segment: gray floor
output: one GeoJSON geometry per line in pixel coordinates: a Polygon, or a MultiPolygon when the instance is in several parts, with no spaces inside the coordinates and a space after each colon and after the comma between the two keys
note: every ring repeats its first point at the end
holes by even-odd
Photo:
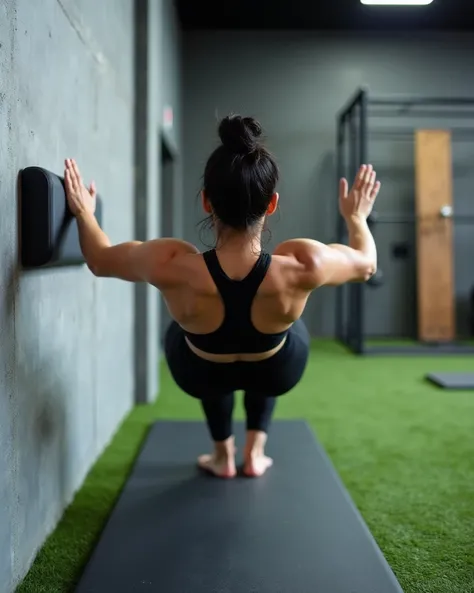
{"type": "Polygon", "coordinates": [[[442,388],[458,390],[474,390],[474,373],[450,372],[452,373],[432,373],[427,375],[426,379],[432,383],[442,388]]]}
{"type": "MultiPolygon", "coordinates": [[[[131,476],[91,558],[76,593],[132,593],[136,591],[162,593],[401,593],[401,588],[321,447],[306,423],[297,421],[280,421],[273,425],[267,453],[275,457],[275,466],[261,479],[238,478],[224,481],[200,473],[193,464],[197,454],[208,450],[209,444],[204,424],[191,422],[158,422],[152,429],[131,476]]],[[[242,445],[243,425],[237,424],[238,445],[242,445]]]]}

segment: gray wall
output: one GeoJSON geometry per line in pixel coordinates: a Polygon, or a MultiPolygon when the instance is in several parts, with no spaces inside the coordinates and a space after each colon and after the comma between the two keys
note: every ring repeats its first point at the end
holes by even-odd
{"type": "MultiPolygon", "coordinates": [[[[158,390],[157,291],[150,291],[149,307],[153,322],[139,347],[150,345],[143,353],[150,360],[145,381],[134,366],[134,285],[94,278],[85,267],[26,273],[17,269],[17,174],[22,167],[39,165],[61,174],[65,157],[72,156],[78,159],[86,179],[95,179],[104,200],[104,228],[114,243],[134,238],[134,182],[134,2],[123,0],[105,0],[99,3],[88,0],[45,0],[39,4],[25,0],[3,0],[0,4],[0,460],[0,592],[9,593],[23,577],[45,537],[52,530],[90,468],[133,403],[137,389],[142,389],[144,401],[154,398],[158,390]]],[[[157,236],[159,196],[158,143],[163,66],[174,59],[175,35],[166,42],[166,57],[161,43],[173,13],[161,2],[150,2],[150,69],[147,90],[150,108],[146,123],[146,159],[150,161],[145,199],[155,216],[146,230],[147,236],[157,236]]],[[[168,74],[165,85],[176,84],[168,74]]]]}
{"type": "Polygon", "coordinates": [[[173,185],[173,194],[162,196],[162,200],[171,205],[173,224],[173,235],[178,236],[182,235],[183,221],[182,190],[182,156],[181,152],[182,128],[181,108],[182,94],[182,54],[181,50],[182,40],[182,34],[177,15],[172,0],[163,0],[163,15],[162,62],[162,94],[161,103],[162,107],[172,106],[174,114],[174,124],[172,130],[164,132],[168,146],[172,149],[174,166],[173,185]]]}
{"type": "MultiPolygon", "coordinates": [[[[136,219],[135,223],[136,237],[141,240],[156,238],[160,234],[161,220],[161,153],[163,135],[174,151],[176,162],[175,174],[177,179],[173,195],[175,214],[175,235],[182,236],[182,194],[180,160],[181,134],[180,73],[177,68],[181,61],[180,46],[180,31],[172,0],[136,0],[138,19],[136,65],[136,82],[138,89],[135,116],[136,130],[135,169],[136,173],[135,188],[136,199],[135,210],[136,219]],[[163,130],[163,108],[166,104],[174,108],[174,124],[172,130],[163,130]]],[[[136,322],[135,333],[136,402],[150,402],[159,390],[159,330],[162,305],[158,291],[152,287],[138,284],[135,288],[135,302],[136,322]]]]}
{"type": "MultiPolygon", "coordinates": [[[[281,214],[271,221],[273,237],[269,248],[277,242],[295,236],[315,238],[325,242],[334,241],[337,210],[334,164],[336,113],[360,85],[367,84],[375,94],[399,93],[448,95],[457,94],[474,96],[474,84],[469,76],[469,56],[474,50],[474,38],[461,35],[418,35],[416,40],[405,36],[349,35],[277,32],[225,32],[186,33],[184,48],[184,101],[185,237],[200,244],[196,224],[202,215],[195,199],[206,158],[216,143],[216,114],[220,117],[231,111],[257,116],[263,124],[281,167],[281,214]]],[[[369,311],[365,328],[369,335],[406,334],[414,330],[414,257],[407,261],[393,260],[390,255],[391,243],[405,240],[414,245],[411,229],[391,226],[376,231],[381,265],[388,276],[386,287],[365,292],[369,311]]],[[[372,139],[369,154],[384,183],[384,189],[379,199],[379,209],[391,212],[408,211],[413,207],[413,138],[411,134],[402,139],[372,139]]],[[[474,133],[470,143],[463,141],[455,143],[455,201],[459,211],[474,213],[474,204],[467,189],[473,182],[474,133]]],[[[469,286],[474,284],[474,275],[465,254],[474,251],[474,234],[464,227],[456,231],[456,277],[461,325],[466,323],[465,303],[469,286]]],[[[305,317],[313,335],[334,335],[334,289],[324,288],[311,297],[305,317]]],[[[451,125],[452,121],[433,117],[411,121],[414,126],[451,125]]],[[[372,129],[386,127],[389,122],[384,118],[372,119],[372,129]]],[[[391,120],[391,126],[399,126],[404,123],[400,117],[391,120]]]]}
{"type": "MultiPolygon", "coordinates": [[[[161,233],[165,236],[181,237],[183,233],[183,166],[181,150],[182,128],[181,110],[182,70],[182,58],[181,51],[182,35],[177,15],[172,2],[167,0],[163,4],[162,70],[162,93],[161,104],[163,109],[167,106],[173,109],[174,121],[172,130],[163,129],[160,146],[161,153],[159,163],[161,179],[160,187],[161,191],[161,200],[159,228],[161,233]]],[[[161,318],[160,324],[161,328],[158,334],[158,346],[161,351],[162,339],[171,319],[164,300],[159,298],[159,307],[161,318]]]]}

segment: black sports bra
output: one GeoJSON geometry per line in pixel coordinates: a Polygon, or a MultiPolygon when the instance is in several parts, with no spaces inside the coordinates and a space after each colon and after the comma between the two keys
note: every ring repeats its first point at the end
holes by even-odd
{"type": "Polygon", "coordinates": [[[203,253],[204,260],[222,298],[225,310],[223,323],[216,331],[206,334],[196,334],[185,331],[186,336],[191,344],[202,351],[213,354],[258,353],[270,351],[279,345],[287,335],[289,329],[279,333],[271,334],[264,334],[257,331],[251,322],[251,309],[254,298],[260,285],[264,279],[271,262],[271,255],[262,251],[255,265],[246,277],[241,280],[234,280],[228,277],[221,267],[215,249],[203,253]]]}

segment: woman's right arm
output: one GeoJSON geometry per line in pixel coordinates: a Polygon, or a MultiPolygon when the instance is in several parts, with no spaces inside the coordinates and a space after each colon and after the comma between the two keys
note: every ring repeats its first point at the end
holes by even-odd
{"type": "Polygon", "coordinates": [[[339,196],[339,204],[340,212],[346,222],[349,238],[349,245],[335,244],[327,245],[317,241],[308,239],[298,239],[287,241],[277,247],[274,254],[281,255],[292,255],[302,265],[302,272],[301,276],[304,287],[311,290],[324,285],[338,285],[350,282],[366,282],[377,270],[377,256],[376,245],[367,223],[367,219],[373,207],[374,202],[380,189],[380,182],[376,182],[376,175],[371,165],[363,165],[360,169],[352,187],[349,192],[346,179],[341,180],[339,196]]]}
{"type": "Polygon", "coordinates": [[[349,246],[338,244],[331,244],[319,247],[316,257],[319,262],[319,268],[320,280],[323,284],[336,285],[352,281],[367,281],[374,275],[377,269],[377,252],[374,239],[365,218],[353,217],[345,220],[348,230],[349,246]]]}
{"type": "Polygon", "coordinates": [[[365,282],[376,272],[377,262],[375,243],[366,222],[354,220],[348,223],[349,237],[349,246],[338,244],[326,244],[310,239],[296,239],[283,242],[275,250],[273,254],[294,257],[301,267],[298,284],[305,290],[313,290],[324,285],[334,286],[350,282],[365,282]]]}

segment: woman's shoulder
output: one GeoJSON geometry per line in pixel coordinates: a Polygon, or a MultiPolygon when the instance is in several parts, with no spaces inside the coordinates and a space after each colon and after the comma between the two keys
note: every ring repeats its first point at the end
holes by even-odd
{"type": "Polygon", "coordinates": [[[275,263],[275,273],[279,274],[283,277],[294,287],[300,288],[304,290],[313,290],[316,286],[315,274],[317,266],[317,262],[318,246],[321,244],[311,239],[303,239],[298,238],[287,240],[276,246],[273,252],[273,259],[275,263]]]}

